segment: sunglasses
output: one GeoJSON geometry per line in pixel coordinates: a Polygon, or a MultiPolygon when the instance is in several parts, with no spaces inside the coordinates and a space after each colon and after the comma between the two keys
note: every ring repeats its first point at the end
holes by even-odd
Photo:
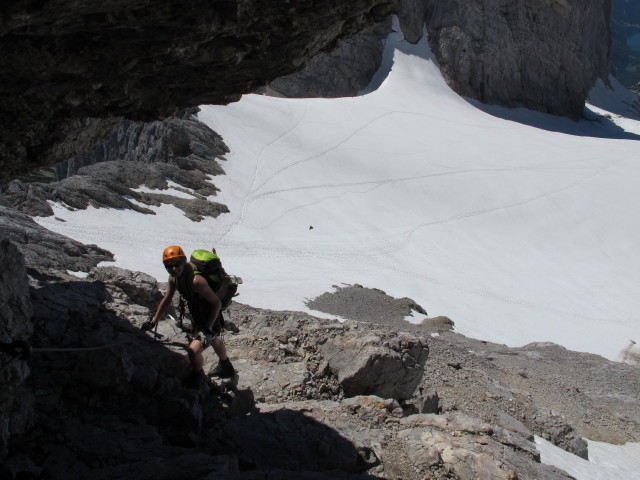
{"type": "Polygon", "coordinates": [[[174,268],[180,267],[180,266],[184,265],[185,262],[183,261],[176,261],[174,262],[164,262],[164,265],[167,270],[171,270],[174,268]]]}

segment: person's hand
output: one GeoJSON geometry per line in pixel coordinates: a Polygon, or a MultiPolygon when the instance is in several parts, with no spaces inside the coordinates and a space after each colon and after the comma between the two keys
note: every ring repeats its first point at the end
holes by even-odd
{"type": "Polygon", "coordinates": [[[150,320],[142,324],[140,328],[142,332],[150,331],[154,328],[156,324],[152,321],[150,320]]]}

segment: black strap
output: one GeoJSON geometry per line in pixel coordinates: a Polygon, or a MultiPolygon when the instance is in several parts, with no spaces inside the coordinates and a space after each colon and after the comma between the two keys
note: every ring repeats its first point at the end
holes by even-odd
{"type": "Polygon", "coordinates": [[[183,327],[183,320],[185,312],[186,301],[184,297],[180,293],[179,306],[179,325],[182,330],[183,327]]]}

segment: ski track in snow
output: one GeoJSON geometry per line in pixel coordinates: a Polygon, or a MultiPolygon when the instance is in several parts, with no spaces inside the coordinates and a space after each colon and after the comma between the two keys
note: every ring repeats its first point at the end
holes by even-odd
{"type": "MultiPolygon", "coordinates": [[[[289,193],[302,190],[329,189],[371,185],[375,188],[386,185],[402,182],[413,182],[421,180],[439,177],[477,173],[489,173],[527,171],[538,171],[542,169],[553,170],[557,170],[554,165],[541,165],[532,167],[494,168],[459,170],[448,172],[443,172],[386,179],[330,184],[319,184],[304,186],[279,189],[252,195],[247,197],[250,203],[260,199],[263,197],[275,195],[282,193],[289,193]]],[[[565,189],[561,189],[555,192],[549,192],[548,196],[557,193],[565,189]]],[[[360,192],[352,191],[354,192],[345,192],[356,194],[360,192]]],[[[509,206],[505,206],[500,208],[509,208],[509,206]]],[[[534,197],[531,201],[537,200],[534,197]]],[[[298,165],[296,163],[290,166],[298,165]]]]}
{"type": "Polygon", "coordinates": [[[299,127],[307,116],[308,107],[305,103],[305,111],[301,119],[296,122],[297,123],[287,131],[278,136],[268,144],[262,148],[256,160],[251,185],[249,192],[245,195],[241,205],[240,214],[236,221],[232,223],[225,233],[221,236],[219,241],[222,242],[227,238],[238,225],[242,223],[246,213],[247,204],[247,200],[256,189],[256,184],[261,160],[264,154],[269,148],[294,131],[299,127]]]}
{"type": "MultiPolygon", "coordinates": [[[[493,213],[509,209],[516,208],[546,199],[552,196],[586,185],[587,181],[600,175],[602,172],[611,168],[611,166],[603,168],[599,171],[592,174],[582,180],[557,190],[546,192],[541,195],[524,200],[516,203],[470,212],[460,214],[442,220],[421,224],[412,229],[407,235],[406,239],[400,244],[397,250],[405,248],[415,233],[422,228],[463,220],[469,218],[493,213]]],[[[621,163],[624,159],[617,162],[615,163],[621,163]]]]}
{"type": "MultiPolygon", "coordinates": [[[[263,182],[256,188],[252,188],[252,192],[258,192],[268,183],[276,177],[290,169],[301,165],[310,161],[315,160],[335,150],[339,147],[355,137],[361,132],[380,120],[387,117],[400,114],[405,115],[413,115],[432,119],[436,119],[440,122],[449,122],[457,127],[463,125],[472,128],[483,128],[475,124],[467,124],[451,119],[444,119],[439,116],[410,111],[393,111],[384,113],[368,121],[363,125],[359,126],[348,135],[338,142],[326,149],[281,168],[265,178],[263,182]]],[[[283,135],[267,146],[274,144],[284,136],[283,135]]],[[[259,198],[260,195],[254,195],[254,198],[259,198]]]]}

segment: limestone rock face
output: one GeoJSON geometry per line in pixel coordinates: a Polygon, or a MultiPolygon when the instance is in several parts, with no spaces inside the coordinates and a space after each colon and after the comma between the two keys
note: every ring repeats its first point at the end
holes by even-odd
{"type": "Polygon", "coordinates": [[[138,204],[155,205],[170,203],[183,210],[188,218],[198,221],[207,216],[215,217],[228,210],[226,206],[210,201],[208,197],[216,195],[218,189],[210,183],[209,177],[225,173],[217,160],[224,160],[223,155],[229,151],[220,136],[187,112],[183,117],[174,117],[151,123],[123,121],[105,144],[86,154],[69,159],[56,166],[56,175],[60,182],[23,184],[19,179],[0,186],[0,193],[17,209],[26,214],[36,216],[52,216],[53,211],[48,202],[57,202],[71,209],[84,209],[90,206],[132,209],[142,213],[155,214],[152,210],[138,204]],[[136,190],[140,185],[159,192],[142,193],[136,190]],[[168,179],[172,181],[172,193],[178,189],[178,195],[170,195],[168,179]],[[131,197],[138,202],[130,202],[131,197]]]}
{"type": "Polygon", "coordinates": [[[402,32],[406,40],[414,45],[416,43],[422,38],[424,30],[427,11],[427,0],[401,0],[398,12],[398,16],[402,32]]]}
{"type": "MultiPolygon", "coordinates": [[[[14,244],[15,244],[23,257],[27,268],[34,268],[46,265],[48,269],[67,271],[88,271],[102,261],[110,261],[114,258],[111,253],[94,245],[85,245],[68,237],[54,233],[39,225],[31,218],[25,214],[17,211],[9,206],[0,204],[0,232],[14,244]]],[[[19,268],[19,261],[17,256],[10,255],[6,258],[9,265],[13,260],[17,263],[6,270],[11,272],[13,268],[19,268]]]]}
{"type": "MultiPolygon", "coordinates": [[[[33,332],[33,326],[31,322],[32,306],[29,296],[29,287],[24,264],[24,259],[18,250],[6,237],[0,240],[0,309],[0,341],[4,344],[10,344],[17,341],[27,341],[33,332]]],[[[33,394],[23,383],[30,373],[27,361],[9,353],[0,353],[0,423],[0,458],[4,457],[7,452],[8,440],[12,434],[23,433],[30,423],[32,415],[33,394]]]]}
{"type": "MultiPolygon", "coordinates": [[[[134,122],[126,120],[119,124],[106,142],[90,152],[67,159],[55,166],[57,181],[73,175],[82,167],[108,161],[125,161],[148,164],[155,163],[180,163],[191,156],[203,160],[210,160],[228,153],[229,149],[220,136],[190,114],[192,112],[185,112],[184,116],[166,118],[162,121],[148,122],[134,122]]],[[[221,169],[214,173],[223,173],[221,169]]]]}
{"type": "Polygon", "coordinates": [[[205,103],[224,104],[238,99],[240,94],[253,91],[271,79],[297,71],[311,58],[334,42],[386,17],[395,6],[395,0],[329,0],[321,2],[285,2],[278,0],[238,0],[225,2],[162,0],[116,0],[105,3],[65,0],[53,3],[20,0],[2,5],[0,12],[0,84],[3,94],[0,100],[1,123],[0,138],[0,183],[39,166],[50,165],[87,151],[103,142],[122,116],[134,120],[151,121],[173,115],[183,108],[205,103]]]}
{"type": "Polygon", "coordinates": [[[340,41],[337,48],[331,52],[321,53],[314,57],[302,71],[283,77],[278,78],[271,82],[265,90],[267,95],[295,98],[320,97],[328,98],[354,96],[368,85],[375,73],[381,65],[384,46],[383,41],[391,30],[391,19],[387,17],[385,21],[378,23],[347,39],[340,41]]]}
{"type": "MultiPolygon", "coordinates": [[[[607,82],[610,64],[610,0],[589,0],[582,2],[559,0],[501,2],[481,0],[402,0],[397,11],[401,30],[407,42],[416,43],[422,38],[426,26],[430,46],[436,57],[447,83],[458,93],[486,103],[514,107],[524,107],[555,114],[577,117],[581,114],[588,92],[599,77],[607,82]]],[[[345,88],[345,76],[360,77],[373,61],[367,60],[375,51],[381,61],[381,37],[363,31],[351,39],[341,41],[339,49],[328,55],[315,57],[302,72],[271,82],[267,93],[294,97],[309,96],[322,96],[326,97],[356,95],[358,88],[345,88]],[[364,53],[365,62],[352,52],[355,45],[364,53]],[[350,70],[348,74],[343,70],[348,63],[350,70]]]]}
{"type": "Polygon", "coordinates": [[[530,108],[561,115],[580,116],[587,93],[597,78],[608,79],[611,0],[545,0],[534,4],[523,0],[508,3],[479,0],[368,0],[312,2],[302,4],[274,1],[195,2],[186,7],[176,0],[119,0],[106,5],[65,0],[52,5],[20,0],[0,9],[0,84],[4,93],[0,99],[0,184],[43,166],[67,160],[100,147],[124,118],[149,122],[171,116],[185,108],[204,103],[228,103],[273,81],[266,93],[297,97],[354,95],[366,86],[381,62],[382,40],[389,29],[389,14],[397,11],[406,40],[417,43],[427,27],[430,43],[447,82],[456,92],[488,103],[530,108]],[[309,67],[293,77],[286,76],[302,69],[309,61],[309,67]],[[381,21],[358,35],[352,35],[381,21]]]}
{"type": "Polygon", "coordinates": [[[611,0],[588,0],[582,1],[556,0],[503,2],[479,0],[426,0],[427,6],[426,22],[430,45],[435,54],[446,81],[457,92],[485,103],[528,108],[561,115],[580,116],[588,93],[597,78],[608,79],[609,70],[610,14],[611,0]]]}
{"type": "Polygon", "coordinates": [[[93,269],[88,277],[90,279],[112,284],[124,292],[136,304],[145,306],[151,310],[155,309],[162,297],[155,279],[149,275],[142,272],[136,272],[116,267],[101,267],[93,269]]]}

